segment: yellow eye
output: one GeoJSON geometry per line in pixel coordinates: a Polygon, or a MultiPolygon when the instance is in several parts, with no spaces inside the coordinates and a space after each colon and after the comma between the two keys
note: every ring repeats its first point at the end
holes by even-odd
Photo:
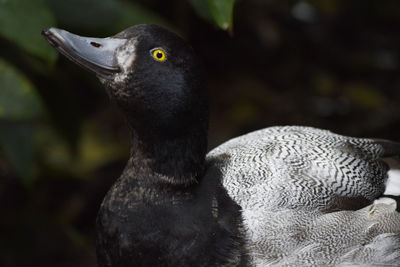
{"type": "Polygon", "coordinates": [[[155,49],[152,51],[152,55],[155,60],[161,62],[166,60],[166,53],[161,49],[155,49]]]}

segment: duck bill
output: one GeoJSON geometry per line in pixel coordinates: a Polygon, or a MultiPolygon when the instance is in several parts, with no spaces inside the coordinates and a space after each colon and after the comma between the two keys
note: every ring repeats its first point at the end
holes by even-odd
{"type": "Polygon", "coordinates": [[[42,31],[42,34],[47,41],[62,54],[79,65],[87,69],[96,73],[99,77],[107,79],[112,77],[116,73],[120,72],[121,70],[117,63],[115,55],[118,48],[125,44],[126,40],[125,39],[111,38],[98,38],[84,37],[76,35],[64,30],[51,27],[42,31]]]}

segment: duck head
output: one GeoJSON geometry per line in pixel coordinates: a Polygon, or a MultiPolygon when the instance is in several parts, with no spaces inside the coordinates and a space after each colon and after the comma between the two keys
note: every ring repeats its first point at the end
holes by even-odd
{"type": "Polygon", "coordinates": [[[122,111],[135,138],[139,140],[135,145],[142,146],[139,150],[153,158],[155,154],[182,154],[181,157],[195,158],[197,162],[204,161],[207,143],[208,107],[202,65],[192,49],[186,42],[176,35],[158,26],[152,25],[135,25],[111,37],[105,38],[82,37],[57,28],[46,28],[42,33],[46,40],[61,53],[77,64],[95,73],[99,79],[105,86],[110,98],[115,101],[122,111]],[[176,146],[180,152],[175,151],[171,146],[176,146]]]}

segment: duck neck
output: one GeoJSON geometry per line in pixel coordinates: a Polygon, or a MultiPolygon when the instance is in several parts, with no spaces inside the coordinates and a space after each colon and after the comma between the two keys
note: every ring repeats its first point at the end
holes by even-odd
{"type": "Polygon", "coordinates": [[[135,179],[146,179],[152,182],[168,183],[172,185],[188,185],[199,182],[204,173],[205,165],[205,158],[207,147],[208,116],[203,116],[203,119],[192,120],[190,124],[183,122],[177,127],[177,125],[169,124],[170,128],[160,129],[151,124],[144,127],[135,127],[135,124],[128,122],[131,135],[131,147],[130,158],[126,169],[135,169],[135,179]]]}

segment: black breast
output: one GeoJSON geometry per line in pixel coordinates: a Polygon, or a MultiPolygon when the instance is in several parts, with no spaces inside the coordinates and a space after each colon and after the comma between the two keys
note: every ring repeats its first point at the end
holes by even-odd
{"type": "Polygon", "coordinates": [[[153,183],[148,181],[161,181],[153,178],[139,179],[122,175],[110,190],[104,200],[97,218],[97,249],[99,265],[108,267],[125,266],[218,266],[231,265],[238,266],[245,265],[246,260],[243,245],[239,207],[228,197],[224,189],[217,185],[218,179],[215,172],[210,171],[201,184],[189,187],[179,186],[171,187],[171,184],[153,183]]]}

